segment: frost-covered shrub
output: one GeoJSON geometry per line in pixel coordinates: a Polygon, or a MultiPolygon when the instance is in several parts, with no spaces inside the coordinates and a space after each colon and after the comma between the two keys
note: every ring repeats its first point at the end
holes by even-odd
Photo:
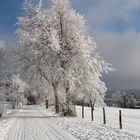
{"type": "Polygon", "coordinates": [[[69,107],[68,109],[66,103],[64,103],[60,105],[60,115],[63,116],[67,116],[76,117],[76,110],[75,106],[71,103],[69,106],[69,107]]]}

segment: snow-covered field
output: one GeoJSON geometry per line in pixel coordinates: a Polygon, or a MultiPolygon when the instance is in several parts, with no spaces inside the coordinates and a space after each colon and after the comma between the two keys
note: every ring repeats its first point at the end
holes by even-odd
{"type": "Polygon", "coordinates": [[[90,121],[85,121],[81,119],[75,118],[55,118],[57,119],[52,118],[51,120],[56,123],[59,127],[66,131],[70,133],[74,136],[79,140],[140,140],[140,137],[136,135],[126,132],[123,131],[118,129],[114,129],[110,127],[105,127],[107,126],[97,124],[90,121]]]}
{"type": "Polygon", "coordinates": [[[94,113],[94,117],[95,121],[94,122],[90,121],[91,119],[90,112],[90,108],[85,108],[85,119],[82,119],[81,116],[81,107],[77,106],[76,108],[77,114],[78,115],[77,118],[56,118],[52,118],[53,122],[55,122],[58,126],[67,131],[76,137],[77,139],[82,140],[140,140],[139,129],[140,131],[140,114],[139,112],[140,110],[135,110],[121,109],[122,110],[123,120],[124,123],[123,124],[124,129],[122,130],[119,129],[118,112],[120,109],[118,108],[106,108],[107,118],[107,126],[106,126],[102,124],[103,120],[102,115],[102,108],[100,107],[96,107],[94,113]],[[125,122],[124,120],[125,118],[125,122]]]}
{"type": "MultiPolygon", "coordinates": [[[[133,133],[140,136],[140,109],[125,109],[119,108],[107,107],[105,108],[106,114],[106,115],[107,126],[110,126],[114,128],[119,128],[119,110],[123,111],[122,112],[122,118],[123,130],[125,131],[129,131],[127,132],[133,133]]],[[[99,124],[103,124],[103,111],[102,107],[95,107],[94,116],[94,122],[98,123],[99,124]]],[[[85,119],[87,120],[91,120],[91,115],[90,111],[91,112],[89,107],[85,107],[85,119]]],[[[83,113],[81,113],[82,109],[81,106],[77,106],[76,109],[77,114],[79,118],[81,118],[81,114],[83,113]]]]}

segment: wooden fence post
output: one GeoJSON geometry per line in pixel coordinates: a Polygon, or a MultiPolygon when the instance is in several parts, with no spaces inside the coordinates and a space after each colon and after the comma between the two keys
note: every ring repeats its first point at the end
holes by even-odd
{"type": "Polygon", "coordinates": [[[106,119],[105,108],[103,108],[103,124],[106,125],[106,119]]]}
{"type": "Polygon", "coordinates": [[[94,111],[92,104],[91,106],[91,120],[94,121],[93,111],[94,111]]]}
{"type": "Polygon", "coordinates": [[[46,110],[48,107],[48,100],[46,98],[46,110]]]}
{"type": "Polygon", "coordinates": [[[120,109],[119,111],[119,124],[121,130],[122,128],[122,114],[120,109]]]}
{"type": "Polygon", "coordinates": [[[84,105],[82,105],[82,118],[84,118],[84,105]]]}

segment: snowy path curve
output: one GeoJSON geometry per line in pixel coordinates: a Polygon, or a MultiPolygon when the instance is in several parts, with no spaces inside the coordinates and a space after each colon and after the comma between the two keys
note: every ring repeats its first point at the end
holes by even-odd
{"type": "Polygon", "coordinates": [[[66,132],[62,130],[53,124],[53,121],[49,121],[51,120],[48,118],[58,117],[56,116],[52,116],[46,115],[42,112],[41,111],[41,107],[39,106],[26,106],[23,108],[18,110],[18,114],[17,112],[14,116],[9,116],[9,119],[14,119],[12,125],[7,132],[4,137],[3,140],[76,140],[75,138],[70,135],[66,132]]]}

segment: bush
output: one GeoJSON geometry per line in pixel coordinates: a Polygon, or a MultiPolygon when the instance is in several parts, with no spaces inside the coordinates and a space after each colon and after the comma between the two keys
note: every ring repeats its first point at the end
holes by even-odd
{"type": "Polygon", "coordinates": [[[62,105],[61,103],[60,110],[61,114],[59,115],[63,116],[76,117],[76,111],[75,106],[71,104],[69,107],[64,103],[62,105]]]}

